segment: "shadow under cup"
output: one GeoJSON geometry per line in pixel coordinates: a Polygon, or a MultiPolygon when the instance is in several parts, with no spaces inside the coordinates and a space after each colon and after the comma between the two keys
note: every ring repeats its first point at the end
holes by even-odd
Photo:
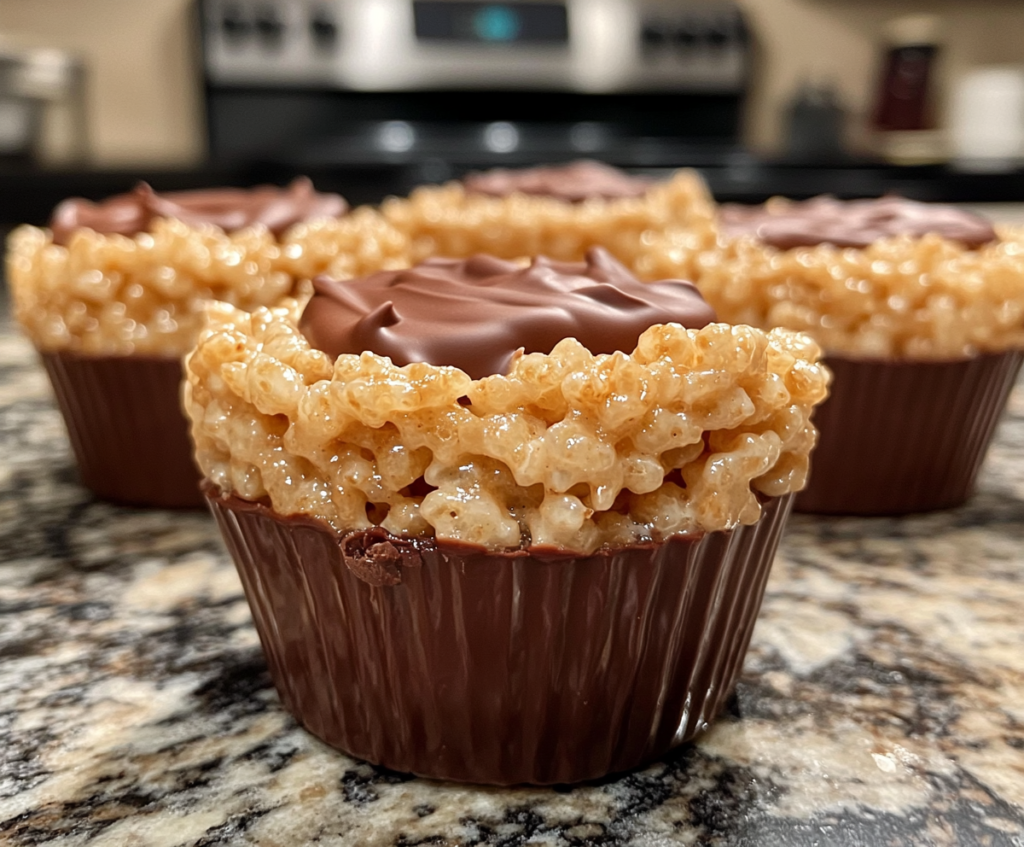
{"type": "Polygon", "coordinates": [[[182,361],[177,357],[144,356],[89,356],[67,351],[40,353],[68,430],[82,483],[101,498],[118,504],[163,508],[200,508],[205,503],[199,488],[200,475],[194,461],[188,423],[181,406],[182,361]]]}
{"type": "Polygon", "coordinates": [[[972,494],[979,471],[1024,358],[1024,352],[1016,350],[953,361],[879,361],[827,356],[825,362],[834,374],[828,399],[815,410],[813,420],[821,435],[812,456],[808,486],[796,496],[795,509],[802,512],[870,516],[897,515],[942,509],[960,505],[972,494]]]}
{"type": "Polygon", "coordinates": [[[702,732],[721,711],[740,673],[779,538],[791,506],[791,496],[764,500],[762,518],[754,525],[583,556],[483,552],[423,539],[398,539],[379,529],[340,535],[322,523],[302,516],[282,517],[266,506],[219,494],[211,486],[206,495],[240,574],[275,685],[286,708],[314,735],[348,754],[397,770],[434,778],[501,785],[574,783],[638,767],[702,732]],[[350,552],[354,548],[384,557],[391,571],[384,580],[350,552]]]}

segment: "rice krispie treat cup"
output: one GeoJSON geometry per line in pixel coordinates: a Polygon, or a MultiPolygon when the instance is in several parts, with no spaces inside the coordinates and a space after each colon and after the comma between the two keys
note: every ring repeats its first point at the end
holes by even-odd
{"type": "Polygon", "coordinates": [[[959,505],[970,495],[989,443],[1021,363],[1024,346],[1024,231],[1005,229],[997,233],[986,220],[956,208],[889,198],[844,202],[824,197],[800,203],[776,199],[761,207],[723,206],[720,216],[722,238],[719,248],[701,256],[697,279],[703,294],[725,320],[804,331],[820,342],[834,376],[830,397],[814,417],[821,434],[808,487],[796,499],[797,510],[823,513],[877,515],[910,513],[959,505]]]}
{"type": "Polygon", "coordinates": [[[544,255],[562,261],[580,261],[590,247],[602,246],[644,280],[664,279],[672,275],[692,280],[690,260],[715,244],[715,206],[700,176],[695,171],[681,170],[665,183],[636,177],[597,162],[583,161],[561,166],[513,170],[501,169],[467,176],[463,181],[416,188],[408,198],[390,198],[380,206],[383,214],[394,227],[411,239],[414,260],[435,256],[466,257],[480,252],[507,259],[544,255]],[[655,252],[643,248],[656,235],[664,250],[655,252]],[[670,267],[663,253],[676,260],[670,267]]]}
{"type": "Polygon", "coordinates": [[[392,768],[431,777],[497,784],[574,782],[637,766],[702,732],[721,710],[741,667],[792,493],[802,486],[815,433],[809,417],[826,392],[827,374],[807,336],[719,324],[690,283],[639,283],[605,252],[595,249],[582,264],[535,259],[529,267],[489,257],[438,260],[341,284],[319,279],[308,306],[245,311],[212,303],[209,323],[187,363],[186,405],[210,503],[239,570],[276,686],[287,709],[312,733],[345,752],[392,768]]]}
{"type": "Polygon", "coordinates": [[[327,220],[344,232],[333,260],[344,272],[379,267],[380,249],[368,255],[344,247],[359,243],[365,234],[387,245],[378,235],[388,226],[369,209],[343,217],[348,207],[340,196],[316,193],[308,180],[297,180],[286,188],[224,189],[158,194],[145,185],[97,204],[72,198],[56,208],[48,230],[25,226],[10,234],[7,267],[16,315],[41,354],[66,422],[83,483],[101,497],[126,504],[171,507],[203,505],[186,422],[180,408],[181,358],[194,343],[203,320],[203,304],[214,298],[244,309],[270,305],[295,292],[297,266],[309,259],[303,243],[287,232],[308,219],[327,220]]]}

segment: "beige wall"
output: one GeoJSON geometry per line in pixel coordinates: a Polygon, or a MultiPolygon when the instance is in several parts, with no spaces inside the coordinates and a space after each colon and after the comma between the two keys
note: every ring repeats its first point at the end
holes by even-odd
{"type": "Polygon", "coordinates": [[[87,60],[89,69],[88,96],[91,141],[96,162],[107,165],[140,164],[184,165],[202,158],[203,140],[198,79],[193,58],[189,0],[0,0],[0,36],[35,45],[55,46],[75,51],[87,60]]]}
{"type": "MultiPolygon", "coordinates": [[[[91,62],[89,100],[96,161],[110,165],[137,163],[185,164],[201,158],[203,139],[198,81],[192,59],[190,0],[0,0],[0,34],[76,50],[91,62]]],[[[773,150],[780,138],[780,114],[800,81],[808,76],[835,81],[853,115],[853,126],[861,125],[871,99],[881,27],[891,17],[920,10],[941,13],[947,38],[946,73],[952,77],[970,65],[1024,61],[1024,0],[742,0],[760,41],[760,56],[747,127],[748,139],[760,150],[773,150]]]]}

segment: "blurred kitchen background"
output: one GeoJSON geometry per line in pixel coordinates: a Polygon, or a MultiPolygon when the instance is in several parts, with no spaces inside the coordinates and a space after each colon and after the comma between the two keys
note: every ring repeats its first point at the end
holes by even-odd
{"type": "Polygon", "coordinates": [[[99,198],[146,179],[159,189],[282,181],[307,172],[322,189],[339,190],[357,204],[480,168],[595,158],[640,171],[698,166],[720,200],[760,201],[773,194],[867,196],[893,191],[922,199],[973,202],[1024,201],[1024,3],[1019,0],[535,0],[500,3],[442,0],[0,0],[0,226],[43,221],[54,204],[69,193],[99,198]]]}

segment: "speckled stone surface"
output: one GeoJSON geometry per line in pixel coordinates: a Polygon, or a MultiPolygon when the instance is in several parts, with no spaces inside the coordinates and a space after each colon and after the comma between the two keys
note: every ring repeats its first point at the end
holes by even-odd
{"type": "Polygon", "coordinates": [[[851,845],[1024,845],[1024,388],[1015,394],[975,500],[960,510],[903,520],[794,518],[772,576],[750,654],[731,709],[701,740],[647,770],[568,790],[486,789],[428,782],[359,763],[322,746],[284,714],[269,679],[238,579],[207,514],[133,511],[98,503],[78,486],[63,427],[33,353],[4,316],[0,321],[0,843],[14,845],[454,845],[851,845]]]}

